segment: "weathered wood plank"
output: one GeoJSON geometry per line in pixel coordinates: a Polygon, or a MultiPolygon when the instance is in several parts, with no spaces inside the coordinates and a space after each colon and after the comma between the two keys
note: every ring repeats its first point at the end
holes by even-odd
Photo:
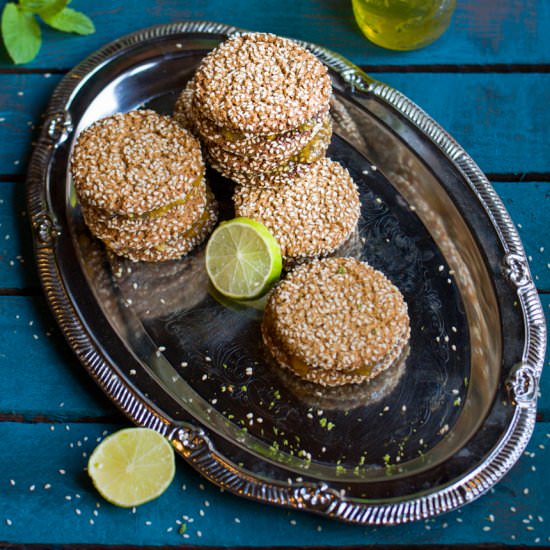
{"type": "Polygon", "coordinates": [[[0,300],[0,414],[15,415],[31,420],[37,417],[44,417],[59,420],[103,416],[115,414],[115,408],[103,394],[88,375],[64,340],[43,298],[35,298],[16,296],[2,296],[0,300]]]}
{"type": "MultiPolygon", "coordinates": [[[[550,7],[546,0],[533,0],[490,3],[468,0],[459,1],[451,27],[440,40],[425,49],[409,52],[392,52],[373,45],[364,38],[354,20],[350,2],[304,0],[298,3],[291,0],[263,0],[261,7],[243,0],[229,4],[223,0],[200,1],[182,3],[172,0],[160,0],[124,5],[75,0],[74,8],[83,10],[94,20],[97,30],[93,36],[79,37],[43,28],[43,46],[37,58],[27,67],[68,68],[107,43],[129,33],[151,25],[187,20],[207,20],[221,22],[251,30],[271,32],[316,43],[338,52],[359,64],[415,65],[419,64],[550,63],[550,38],[545,30],[550,23],[550,7]]],[[[0,67],[12,67],[3,51],[0,58],[0,67]]]]}
{"type": "MultiPolygon", "coordinates": [[[[544,420],[550,422],[550,349],[547,347],[543,371],[540,383],[540,396],[538,406],[539,417],[544,420]]],[[[540,296],[543,309],[546,321],[547,333],[550,336],[550,294],[546,294],[540,296]]]]}
{"type": "Polygon", "coordinates": [[[116,508],[102,500],[95,491],[84,470],[88,457],[100,438],[112,430],[114,426],[101,424],[60,425],[9,423],[0,423],[0,439],[9,453],[4,453],[0,477],[0,540],[4,543],[47,543],[52,545],[74,543],[161,545],[195,544],[217,546],[329,546],[389,544],[414,544],[420,541],[425,545],[464,544],[517,544],[532,546],[548,544],[546,497],[550,488],[550,477],[542,474],[548,462],[549,424],[538,424],[527,453],[493,491],[458,511],[433,519],[405,525],[383,528],[352,526],[315,516],[259,504],[224,493],[202,479],[179,458],[175,480],[163,496],[134,510],[116,508]],[[63,526],[52,530],[52,525],[63,526]]]}
{"type": "Polygon", "coordinates": [[[548,229],[550,225],[550,182],[533,182],[526,186],[522,183],[508,182],[494,182],[494,186],[515,223],[524,246],[528,258],[535,283],[539,289],[550,290],[550,245],[548,239],[548,229]]]}
{"type": "Polygon", "coordinates": [[[0,182],[0,288],[37,288],[39,284],[32,248],[30,223],[27,216],[25,201],[25,186],[23,182],[0,182]]]}
{"type": "MultiPolygon", "coordinates": [[[[494,187],[501,197],[512,218],[517,226],[529,259],[533,275],[537,288],[550,290],[550,247],[545,236],[550,222],[550,182],[494,182],[494,187]]],[[[0,288],[37,288],[39,284],[32,251],[30,225],[25,212],[25,188],[23,182],[0,182],[0,288]]]]}
{"type": "Polygon", "coordinates": [[[37,136],[36,128],[41,124],[42,117],[54,88],[61,78],[61,75],[31,75],[27,74],[7,75],[0,74],[0,142],[2,146],[0,150],[0,174],[24,174],[30,157],[32,142],[37,136]]]}
{"type": "Polygon", "coordinates": [[[397,74],[384,73],[373,75],[378,79],[396,88],[418,104],[459,142],[485,172],[500,173],[550,172],[550,147],[547,135],[549,122],[546,118],[546,110],[541,106],[550,104],[550,75],[504,74],[496,76],[491,74],[478,75],[464,74],[397,74]]]}
{"type": "MultiPolygon", "coordinates": [[[[439,73],[415,74],[381,73],[375,77],[402,91],[440,123],[468,152],[485,172],[496,173],[550,172],[550,152],[547,129],[550,124],[550,113],[545,107],[550,104],[550,74],[504,74],[497,77],[491,74],[480,75],[439,73]]],[[[38,125],[49,98],[61,75],[53,75],[46,79],[44,75],[27,74],[23,75],[0,75],[0,116],[2,120],[0,127],[0,174],[24,174],[31,149],[32,125],[38,125]]]]}

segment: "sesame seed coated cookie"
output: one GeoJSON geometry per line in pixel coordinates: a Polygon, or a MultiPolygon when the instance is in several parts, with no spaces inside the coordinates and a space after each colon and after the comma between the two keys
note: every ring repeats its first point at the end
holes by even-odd
{"type": "Polygon", "coordinates": [[[125,215],[135,214],[139,215],[165,206],[184,197],[204,174],[204,166],[199,143],[192,135],[173,119],[150,110],[137,110],[126,113],[118,114],[97,121],[80,133],[73,151],[71,162],[71,172],[75,188],[81,203],[102,209],[110,213],[125,215]]]}
{"type": "Polygon", "coordinates": [[[286,152],[281,151],[277,154],[266,155],[254,154],[250,156],[245,156],[227,151],[224,147],[213,144],[208,145],[208,153],[216,165],[223,168],[224,173],[229,174],[236,173],[248,177],[263,173],[272,174],[276,173],[291,172],[295,169],[295,165],[299,163],[310,164],[320,159],[327,151],[332,135],[330,120],[326,126],[321,125],[318,130],[302,148],[290,155],[286,152]]]}
{"type": "Polygon", "coordinates": [[[181,125],[200,137],[209,146],[216,146],[236,155],[252,157],[268,157],[274,160],[285,160],[295,155],[309,143],[315,135],[322,131],[326,134],[332,132],[332,125],[330,116],[328,112],[320,113],[310,120],[302,124],[297,128],[280,134],[266,135],[239,132],[220,127],[192,109],[192,99],[194,91],[194,82],[192,78],[178,97],[174,109],[173,116],[181,125]]]}
{"type": "Polygon", "coordinates": [[[293,41],[270,34],[258,33],[248,33],[233,36],[221,44],[205,57],[194,75],[195,87],[192,102],[194,110],[220,127],[240,132],[269,135],[282,133],[296,128],[321,113],[327,112],[331,91],[331,81],[326,68],[315,56],[293,41]]]}
{"type": "MultiPolygon", "coordinates": [[[[406,370],[406,360],[411,349],[406,345],[400,357],[390,367],[365,381],[361,376],[355,376],[359,381],[355,383],[349,382],[339,385],[320,384],[319,382],[312,382],[305,380],[287,368],[278,368],[277,364],[273,365],[274,371],[286,387],[304,403],[309,406],[321,410],[343,410],[347,411],[362,406],[371,405],[388,396],[397,386],[406,370]]],[[[346,378],[341,372],[335,371],[334,380],[341,381],[346,378]]],[[[310,375],[310,380],[315,378],[310,375]]],[[[321,374],[328,372],[324,370],[321,374]]]]}
{"type": "Polygon", "coordinates": [[[140,246],[128,248],[114,248],[108,243],[105,244],[116,254],[127,258],[133,261],[158,262],[170,260],[179,259],[204,241],[212,231],[217,221],[218,213],[217,203],[213,196],[209,196],[208,202],[201,217],[188,229],[182,233],[165,242],[152,246],[140,246]]]}
{"type": "Polygon", "coordinates": [[[326,258],[305,264],[292,271],[275,289],[269,297],[264,313],[262,328],[263,341],[279,364],[305,380],[327,386],[337,386],[350,383],[359,383],[372,378],[397,362],[402,355],[410,335],[410,325],[406,302],[398,289],[384,275],[367,264],[351,258],[326,258]]]}
{"type": "Polygon", "coordinates": [[[207,187],[203,180],[185,200],[166,207],[155,215],[148,214],[139,216],[106,215],[103,211],[93,207],[82,205],[82,213],[87,226],[96,237],[108,243],[112,249],[120,249],[140,247],[145,244],[149,247],[171,240],[191,227],[201,216],[207,204],[207,187]]]}
{"type": "Polygon", "coordinates": [[[197,133],[196,126],[194,120],[195,117],[192,111],[192,99],[194,91],[194,82],[191,78],[188,82],[186,86],[181,92],[176,100],[173,111],[173,117],[181,126],[195,134],[197,133]]]}
{"type": "Polygon", "coordinates": [[[346,241],[356,227],[360,212],[360,204],[358,190],[347,170],[339,164],[326,157],[310,166],[305,175],[295,178],[289,178],[279,187],[237,186],[233,196],[236,215],[252,218],[266,225],[278,242],[285,262],[301,261],[308,258],[330,254],[340,245],[346,241]]]}
{"type": "Polygon", "coordinates": [[[249,175],[243,172],[227,170],[227,167],[217,164],[206,150],[206,157],[210,166],[222,175],[239,185],[253,187],[257,188],[264,187],[276,188],[287,184],[291,179],[300,177],[306,175],[310,168],[310,164],[292,162],[287,165],[285,171],[275,172],[258,173],[249,175]]]}
{"type": "Polygon", "coordinates": [[[193,127],[208,146],[218,146],[231,153],[243,156],[266,156],[270,158],[283,160],[291,157],[296,154],[308,144],[311,140],[323,127],[331,129],[332,125],[330,115],[326,113],[317,116],[301,125],[297,128],[280,134],[264,135],[246,133],[241,133],[218,127],[208,120],[197,114],[193,119],[193,127]]]}

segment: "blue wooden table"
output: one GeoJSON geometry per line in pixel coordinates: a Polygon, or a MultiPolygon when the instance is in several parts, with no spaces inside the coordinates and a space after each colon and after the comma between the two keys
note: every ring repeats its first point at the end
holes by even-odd
{"type": "Polygon", "coordinates": [[[0,547],[24,547],[34,544],[63,546],[72,544],[261,547],[437,545],[487,545],[550,546],[550,478],[545,471],[550,455],[550,371],[543,374],[537,426],[526,452],[508,475],[488,494],[458,511],[413,524],[381,528],[352,526],[243,500],[214,488],[179,459],[175,481],[162,497],[135,510],[119,509],[101,500],[85,473],[86,459],[102,436],[129,424],[89,378],[61,336],[42,295],[36,273],[25,211],[25,174],[29,156],[47,102],[57,83],[72,66],[101,46],[122,35],[150,25],[190,19],[218,21],[253,30],[263,30],[317,43],[344,55],[381,80],[399,89],[422,107],[458,140],[487,174],[519,228],[547,318],[550,314],[550,128],[550,2],[546,0],[460,0],[450,29],[438,42],[423,50],[407,53],[387,52],[368,43],[357,30],[348,0],[233,0],[211,0],[120,2],[76,0],[71,5],[92,17],[98,32],[82,38],[43,28],[44,43],[38,57],[28,65],[14,67],[0,48],[0,547]]]}

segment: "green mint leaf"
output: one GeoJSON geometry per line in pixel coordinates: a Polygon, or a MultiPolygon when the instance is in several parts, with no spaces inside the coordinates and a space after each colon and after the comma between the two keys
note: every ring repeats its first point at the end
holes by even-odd
{"type": "Polygon", "coordinates": [[[95,27],[91,19],[81,12],[66,7],[62,10],[51,17],[42,17],[47,24],[56,29],[65,32],[70,32],[85,35],[91,34],[95,32],[95,27]]]}
{"type": "Polygon", "coordinates": [[[19,0],[19,4],[22,9],[41,16],[42,17],[50,17],[61,11],[68,4],[68,0],[19,0]]]}
{"type": "Polygon", "coordinates": [[[41,46],[41,32],[40,27],[33,14],[23,11],[15,4],[11,2],[5,5],[2,15],[1,27],[2,37],[7,51],[14,63],[21,64],[29,62],[35,58],[41,46]]]}

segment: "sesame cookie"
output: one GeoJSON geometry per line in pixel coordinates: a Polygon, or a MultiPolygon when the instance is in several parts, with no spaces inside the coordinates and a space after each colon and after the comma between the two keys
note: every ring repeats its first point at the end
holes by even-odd
{"type": "Polygon", "coordinates": [[[192,78],[176,100],[173,116],[181,125],[200,137],[205,143],[207,147],[217,147],[236,155],[247,157],[265,157],[281,161],[288,159],[296,155],[307,146],[318,133],[329,134],[329,142],[332,131],[332,123],[328,110],[303,123],[299,127],[280,134],[266,135],[240,132],[221,127],[193,110],[192,101],[194,90],[194,82],[192,78]]]}
{"type": "Polygon", "coordinates": [[[326,258],[305,264],[292,271],[275,289],[268,299],[262,323],[263,341],[279,365],[290,370],[304,380],[325,386],[337,386],[369,380],[396,363],[402,355],[410,335],[410,325],[406,303],[401,293],[384,275],[367,264],[351,258],[326,258]]]}
{"type": "Polygon", "coordinates": [[[295,178],[289,178],[277,187],[237,186],[233,196],[236,216],[245,216],[261,222],[269,229],[278,242],[286,264],[332,253],[347,240],[355,228],[360,214],[360,203],[358,190],[347,170],[339,164],[326,157],[310,166],[305,175],[295,178]]]}
{"type": "Polygon", "coordinates": [[[325,125],[321,125],[304,146],[295,153],[288,155],[288,151],[282,151],[269,155],[254,154],[250,156],[245,156],[227,151],[223,146],[212,144],[208,145],[208,153],[216,166],[221,167],[223,175],[234,174],[240,174],[247,177],[265,173],[266,175],[295,171],[295,165],[299,163],[310,164],[320,159],[325,154],[330,142],[332,134],[330,121],[325,125]]]}
{"type": "Polygon", "coordinates": [[[342,410],[347,411],[362,406],[375,404],[388,396],[399,383],[406,369],[406,360],[411,349],[406,345],[400,357],[387,369],[372,378],[355,383],[348,383],[341,385],[322,385],[318,383],[306,381],[288,368],[278,368],[277,363],[273,364],[274,371],[284,385],[303,403],[310,407],[321,410],[342,410]]]}
{"type": "Polygon", "coordinates": [[[199,142],[171,117],[160,115],[150,110],[137,110],[111,116],[97,121],[80,133],[72,153],[71,170],[74,186],[82,204],[103,209],[108,213],[124,215],[140,215],[175,202],[185,197],[205,172],[199,142]]]}
{"type": "Polygon", "coordinates": [[[110,243],[106,243],[109,249],[118,255],[123,256],[133,261],[156,262],[178,259],[188,253],[194,248],[202,243],[209,235],[212,231],[217,221],[218,212],[216,200],[210,195],[206,206],[202,215],[190,228],[166,241],[152,246],[146,245],[124,248],[117,248],[110,243]]]}
{"type": "Polygon", "coordinates": [[[242,186],[258,187],[270,187],[275,188],[287,184],[289,180],[306,175],[310,168],[310,164],[292,162],[288,164],[285,171],[277,172],[273,172],[257,173],[249,175],[243,172],[228,170],[226,166],[218,165],[208,152],[206,152],[206,158],[210,166],[226,178],[230,179],[235,183],[242,186]]]}
{"type": "Polygon", "coordinates": [[[207,203],[207,187],[203,180],[185,200],[166,207],[153,215],[149,213],[141,216],[106,215],[102,210],[92,207],[82,205],[82,213],[87,226],[94,235],[108,244],[113,249],[133,248],[142,246],[146,243],[148,248],[170,240],[189,229],[202,215],[207,203]]]}
{"type": "Polygon", "coordinates": [[[194,76],[194,90],[192,98],[193,110],[219,127],[238,132],[260,135],[280,134],[297,128],[321,113],[327,113],[331,94],[331,82],[327,69],[315,56],[293,41],[270,34],[260,33],[246,33],[232,36],[208,54],[200,64],[194,76]]]}

